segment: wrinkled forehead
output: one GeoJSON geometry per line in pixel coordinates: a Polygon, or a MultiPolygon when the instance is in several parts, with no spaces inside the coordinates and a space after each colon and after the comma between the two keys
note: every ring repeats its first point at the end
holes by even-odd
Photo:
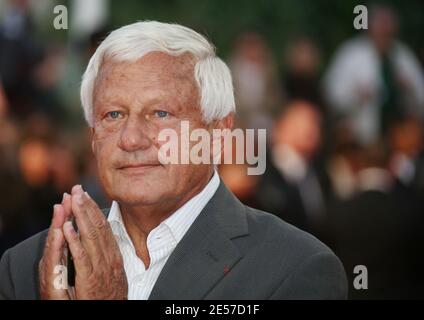
{"type": "Polygon", "coordinates": [[[181,80],[185,80],[191,82],[195,82],[194,73],[195,61],[191,54],[185,54],[177,56],[170,55],[162,52],[152,52],[134,61],[122,61],[107,57],[103,60],[96,79],[96,82],[112,75],[117,75],[121,76],[139,74],[141,78],[144,75],[155,76],[162,78],[181,80]]]}
{"type": "Polygon", "coordinates": [[[160,52],[152,52],[135,61],[122,61],[106,58],[103,62],[100,68],[94,84],[94,96],[98,99],[98,93],[102,92],[101,96],[104,96],[111,88],[114,91],[119,88],[126,89],[132,87],[140,88],[153,87],[173,93],[181,99],[198,99],[197,87],[194,75],[195,60],[190,54],[185,54],[178,56],[174,56],[160,52]]]}

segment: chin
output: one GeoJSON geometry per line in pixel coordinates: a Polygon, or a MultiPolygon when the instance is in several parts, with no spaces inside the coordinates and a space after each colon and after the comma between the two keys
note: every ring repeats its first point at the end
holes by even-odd
{"type": "Polygon", "coordinates": [[[121,203],[132,206],[142,206],[151,205],[159,203],[163,200],[163,190],[157,190],[154,188],[139,187],[135,185],[129,190],[117,190],[113,192],[111,198],[121,203]]]}

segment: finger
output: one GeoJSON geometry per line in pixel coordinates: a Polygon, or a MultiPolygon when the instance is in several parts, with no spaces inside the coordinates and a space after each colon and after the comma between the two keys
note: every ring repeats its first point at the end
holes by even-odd
{"type": "Polygon", "coordinates": [[[58,236],[62,229],[65,220],[65,216],[64,211],[62,206],[56,204],[53,208],[53,216],[50,228],[49,229],[44,250],[44,254],[50,255],[52,250],[56,250],[60,240],[62,240],[61,244],[63,250],[64,241],[63,237],[60,239],[58,236]]]}
{"type": "Polygon", "coordinates": [[[61,229],[65,221],[65,213],[62,205],[57,204],[53,206],[53,215],[51,224],[50,229],[61,229]]]}
{"type": "Polygon", "coordinates": [[[60,274],[64,271],[64,267],[61,263],[65,243],[65,239],[61,229],[64,221],[64,213],[62,205],[55,205],[52,222],[46,242],[42,259],[39,266],[40,281],[41,289],[43,297],[50,299],[68,299],[67,290],[67,283],[63,281],[60,274]]]}
{"type": "Polygon", "coordinates": [[[68,193],[64,193],[62,203],[62,205],[64,209],[66,220],[70,220],[72,216],[72,210],[71,197],[68,193]]]}
{"type": "Polygon", "coordinates": [[[77,277],[87,278],[93,271],[93,267],[90,258],[86,249],[83,245],[72,225],[72,222],[68,221],[64,223],[63,229],[64,235],[69,246],[69,248],[73,258],[75,266],[76,274],[77,277]]]}
{"type": "Polygon", "coordinates": [[[81,209],[85,210],[93,226],[97,231],[101,239],[101,243],[105,245],[107,251],[110,251],[110,246],[116,244],[116,241],[109,223],[104,215],[101,210],[93,199],[89,195],[86,191],[82,195],[82,204],[81,209]]]}
{"type": "Polygon", "coordinates": [[[43,270],[44,275],[46,280],[51,278],[55,267],[61,263],[62,254],[64,243],[64,237],[62,232],[58,229],[54,229],[51,234],[50,238],[48,242],[46,242],[44,253],[42,259],[44,269],[43,270]]]}
{"type": "Polygon", "coordinates": [[[72,212],[76,222],[80,235],[81,241],[83,245],[94,262],[98,262],[103,256],[103,251],[100,243],[98,239],[99,235],[97,231],[92,224],[87,214],[84,209],[83,204],[83,200],[82,196],[83,192],[81,186],[75,186],[72,190],[72,198],[71,202],[72,208],[72,212]]]}
{"type": "Polygon", "coordinates": [[[122,261],[122,256],[115,236],[110,225],[105,216],[94,200],[93,200],[86,191],[83,196],[84,206],[86,209],[93,225],[97,229],[102,247],[104,251],[104,255],[109,262],[122,261]]]}
{"type": "MultiPolygon", "coordinates": [[[[118,245],[116,241],[109,223],[94,200],[81,188],[77,186],[74,191],[75,197],[77,198],[76,205],[79,208],[75,208],[76,215],[81,215],[89,218],[92,227],[96,230],[92,230],[89,234],[96,234],[96,242],[102,253],[101,257],[105,258],[108,262],[115,261],[121,257],[118,245]]],[[[92,260],[94,265],[99,262],[97,261],[92,260]]]]}

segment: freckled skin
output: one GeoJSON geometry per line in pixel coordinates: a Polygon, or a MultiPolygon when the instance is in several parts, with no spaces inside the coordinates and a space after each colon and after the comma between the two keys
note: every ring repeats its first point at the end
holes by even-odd
{"type": "Polygon", "coordinates": [[[154,166],[141,171],[121,170],[122,166],[129,163],[140,163],[159,164],[158,151],[163,142],[158,142],[157,138],[161,129],[172,128],[180,135],[180,123],[184,120],[190,121],[190,131],[197,128],[204,128],[210,131],[214,128],[226,126],[233,121],[221,120],[208,125],[202,120],[199,104],[199,93],[194,78],[194,62],[189,55],[174,57],[163,53],[152,52],[135,62],[115,62],[106,60],[102,66],[96,80],[93,98],[94,120],[92,147],[96,157],[99,173],[104,189],[109,196],[120,203],[122,213],[131,237],[139,238],[138,233],[146,234],[183,204],[203,189],[213,174],[213,166],[209,164],[193,165],[195,164],[181,165],[174,164],[154,166]],[[121,116],[117,119],[110,119],[110,111],[119,111],[121,116]],[[159,117],[156,110],[163,110],[169,112],[169,116],[159,117]],[[131,232],[134,228],[139,230],[131,232]]]}

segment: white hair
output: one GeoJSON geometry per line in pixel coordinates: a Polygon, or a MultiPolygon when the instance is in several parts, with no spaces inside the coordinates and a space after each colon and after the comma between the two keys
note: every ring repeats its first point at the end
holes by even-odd
{"type": "Polygon", "coordinates": [[[232,80],[230,72],[226,64],[216,56],[214,47],[200,34],[186,27],[176,24],[161,23],[154,21],[142,21],[122,27],[110,33],[100,45],[90,60],[82,79],[80,96],[86,120],[91,127],[94,125],[93,116],[93,98],[94,84],[100,68],[105,59],[119,62],[123,61],[134,62],[151,52],[162,52],[170,55],[177,56],[187,53],[191,54],[195,60],[194,77],[199,89],[200,99],[200,106],[203,118],[207,123],[217,119],[222,119],[230,113],[235,111],[235,104],[232,80]]]}

